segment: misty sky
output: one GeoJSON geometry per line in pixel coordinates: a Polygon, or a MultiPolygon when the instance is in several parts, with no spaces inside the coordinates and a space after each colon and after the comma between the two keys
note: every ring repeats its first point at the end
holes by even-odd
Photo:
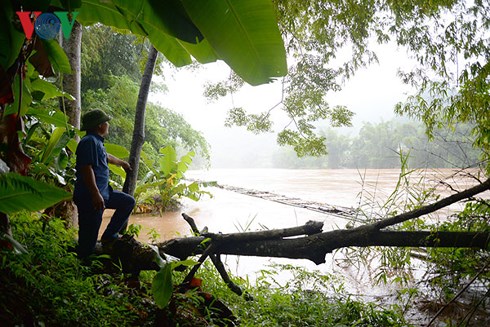
{"type": "MultiPolygon", "coordinates": [[[[165,82],[169,91],[165,94],[152,94],[149,100],[180,113],[197,130],[201,131],[211,145],[213,167],[234,166],[248,156],[252,155],[257,156],[266,155],[275,149],[275,134],[255,135],[240,128],[229,128],[224,126],[224,122],[226,111],[233,106],[245,108],[248,112],[261,112],[269,109],[281,100],[281,87],[280,82],[254,87],[246,86],[238,93],[224,98],[217,102],[209,103],[203,96],[204,84],[208,81],[219,81],[225,79],[230,73],[229,67],[222,62],[205,65],[196,70],[186,68],[177,70],[172,77],[166,77],[165,82]]],[[[357,133],[363,122],[379,122],[389,120],[394,117],[393,108],[397,102],[404,99],[409,91],[408,86],[404,85],[396,75],[398,68],[410,69],[410,62],[403,51],[397,51],[393,46],[383,45],[375,48],[380,62],[357,72],[356,76],[345,84],[343,91],[326,95],[329,105],[345,105],[355,113],[352,128],[341,128],[342,132],[352,135],[357,133]]],[[[279,109],[275,109],[275,129],[280,131],[288,123],[279,109]]]]}

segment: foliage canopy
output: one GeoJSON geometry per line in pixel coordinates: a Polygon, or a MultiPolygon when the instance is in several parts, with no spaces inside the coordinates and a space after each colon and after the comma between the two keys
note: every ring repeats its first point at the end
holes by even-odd
{"type": "MultiPolygon", "coordinates": [[[[349,126],[353,113],[341,105],[333,107],[328,104],[328,93],[340,90],[344,82],[352,77],[358,69],[378,61],[377,55],[373,49],[376,44],[393,44],[406,50],[419,66],[399,74],[404,82],[413,86],[416,91],[406,101],[401,98],[395,112],[420,119],[427,125],[427,134],[432,135],[434,128],[447,125],[452,126],[458,122],[474,124],[473,134],[476,146],[482,148],[488,157],[490,143],[489,92],[488,33],[490,22],[489,6],[487,1],[444,0],[430,1],[402,1],[384,0],[338,1],[291,0],[287,1],[274,1],[281,30],[289,58],[289,72],[282,82],[283,93],[278,105],[259,114],[249,114],[242,108],[231,108],[227,123],[242,126],[257,132],[273,131],[272,110],[282,109],[290,119],[290,125],[278,131],[278,144],[292,146],[299,155],[321,155],[326,153],[325,138],[314,130],[328,121],[333,126],[349,126]]],[[[238,78],[233,77],[228,81],[208,86],[205,94],[215,99],[237,91],[242,84],[238,78]]]]}
{"type": "MultiPolygon", "coordinates": [[[[272,5],[269,0],[253,0],[237,3],[212,0],[204,1],[168,1],[164,2],[149,0],[138,2],[127,0],[104,1],[90,0],[66,1],[45,0],[41,1],[24,1],[21,8],[25,11],[47,11],[53,8],[63,8],[68,11],[78,11],[77,21],[84,25],[99,23],[144,36],[177,67],[192,63],[191,56],[203,63],[222,59],[250,84],[259,84],[267,82],[273,77],[282,76],[286,73],[286,62],[284,48],[277,26],[272,5]]],[[[25,38],[21,28],[11,22],[16,20],[15,12],[21,9],[8,0],[2,11],[2,27],[0,31],[0,42],[5,45],[0,52],[0,65],[6,71],[16,60],[25,38]]]]}
{"type": "MultiPolygon", "coordinates": [[[[31,160],[23,151],[20,145],[18,131],[23,129],[23,117],[33,104],[46,98],[64,96],[70,98],[45,79],[60,73],[72,73],[70,63],[65,53],[56,40],[38,37],[37,32],[32,36],[27,31],[30,27],[34,28],[34,21],[42,12],[67,11],[72,24],[74,19],[85,25],[100,23],[146,37],[173,63],[179,66],[191,63],[193,57],[202,63],[218,60],[224,60],[241,76],[251,84],[259,84],[269,82],[273,77],[282,76],[286,73],[286,61],[283,43],[278,30],[272,5],[268,0],[253,0],[245,2],[234,3],[211,0],[198,2],[190,1],[168,1],[164,3],[152,0],[137,2],[126,0],[103,1],[87,0],[44,0],[38,1],[28,0],[21,3],[16,1],[2,1],[2,11],[0,15],[0,75],[2,82],[0,86],[0,102],[1,116],[0,137],[6,150],[2,148],[2,156],[13,171],[26,174],[31,160]],[[21,20],[18,13],[22,11],[30,13],[30,21],[21,20]]],[[[57,129],[58,140],[64,135],[63,130],[57,129]]],[[[134,75],[135,71],[127,71],[134,75]]],[[[72,128],[66,124],[66,129],[72,128]]]]}

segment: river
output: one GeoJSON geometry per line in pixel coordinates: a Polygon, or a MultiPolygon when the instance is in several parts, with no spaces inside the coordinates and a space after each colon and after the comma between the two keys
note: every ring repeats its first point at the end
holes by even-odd
{"type": "MultiPolygon", "coordinates": [[[[207,171],[199,170],[187,171],[186,178],[210,181],[216,181],[221,185],[227,185],[262,191],[267,191],[308,201],[312,201],[345,207],[356,207],[373,202],[382,203],[386,200],[396,187],[400,173],[399,169],[367,170],[341,169],[323,170],[260,169],[215,169],[207,171]]],[[[198,202],[183,199],[183,206],[178,212],[168,212],[161,215],[133,215],[130,222],[144,226],[140,236],[141,240],[148,240],[146,233],[152,228],[160,234],[159,241],[182,235],[190,235],[189,227],[180,214],[184,212],[194,218],[199,228],[206,226],[213,232],[235,232],[245,230],[257,230],[267,228],[277,228],[292,227],[304,224],[307,220],[316,220],[325,222],[325,230],[344,226],[348,221],[337,217],[241,194],[214,187],[207,188],[213,194],[212,198],[205,196],[198,202]]],[[[443,186],[439,181],[450,183],[459,190],[475,185],[476,181],[469,178],[452,178],[455,171],[447,169],[414,173],[409,177],[413,184],[422,180],[425,190],[437,185],[438,192],[443,195],[448,195],[451,191],[443,186]]]]}
{"type": "MultiPolygon", "coordinates": [[[[377,211],[375,203],[384,203],[396,187],[400,173],[399,169],[369,170],[340,169],[332,170],[251,169],[215,169],[206,171],[196,170],[187,172],[187,178],[209,181],[216,181],[221,185],[228,185],[269,192],[335,206],[350,207],[362,207],[377,211]]],[[[248,231],[299,226],[310,220],[320,221],[324,222],[324,230],[343,228],[349,221],[340,217],[258,198],[214,187],[208,189],[213,195],[212,199],[206,196],[198,202],[184,199],[182,208],[176,212],[167,212],[162,215],[135,215],[130,218],[130,223],[142,225],[142,230],[138,239],[149,242],[148,232],[153,229],[159,234],[157,242],[191,234],[189,227],[180,215],[184,212],[194,218],[199,228],[208,227],[210,232],[220,232],[225,233],[243,231],[248,231]]],[[[359,275],[359,271],[339,264],[338,254],[329,254],[326,258],[326,263],[318,266],[306,260],[270,259],[266,258],[228,257],[228,266],[232,268],[232,272],[241,276],[254,274],[272,263],[293,263],[324,272],[341,273],[352,287],[353,292],[368,293],[380,295],[380,290],[372,287],[371,276],[359,275]]],[[[421,185],[426,189],[435,186],[440,194],[444,196],[453,192],[439,182],[449,183],[459,191],[474,185],[478,182],[471,178],[454,177],[455,171],[448,169],[417,172],[409,176],[414,190],[421,185]]],[[[441,217],[447,216],[454,208],[442,212],[441,217]]]]}

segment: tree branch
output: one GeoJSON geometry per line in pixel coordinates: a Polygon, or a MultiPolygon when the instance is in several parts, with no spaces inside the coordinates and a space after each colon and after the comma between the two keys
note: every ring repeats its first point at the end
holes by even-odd
{"type": "Polygon", "coordinates": [[[486,181],[471,188],[442,199],[434,203],[409,212],[404,213],[390,218],[384,219],[378,222],[368,225],[370,228],[380,229],[407,221],[433,212],[450,205],[467,198],[469,198],[477,194],[485,191],[490,189],[490,179],[487,179],[486,181]]]}
{"type": "Polygon", "coordinates": [[[323,222],[308,221],[305,225],[297,227],[253,232],[234,233],[226,234],[205,233],[203,236],[211,238],[214,241],[221,242],[225,242],[231,239],[233,242],[248,241],[257,241],[264,240],[279,239],[287,237],[292,237],[300,235],[310,235],[317,234],[321,232],[323,227],[323,222]]]}

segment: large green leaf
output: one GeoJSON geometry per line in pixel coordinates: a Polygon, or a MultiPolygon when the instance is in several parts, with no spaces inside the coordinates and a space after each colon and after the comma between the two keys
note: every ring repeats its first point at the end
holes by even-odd
{"type": "Polygon", "coordinates": [[[152,291],[154,298],[156,305],[161,308],[165,308],[168,304],[170,300],[173,291],[172,278],[172,268],[171,264],[165,264],[155,276],[153,280],[152,287],[152,291]]]}
{"type": "Polygon", "coordinates": [[[153,4],[160,11],[156,12],[149,4],[148,1],[139,2],[135,1],[127,1],[121,0],[102,2],[95,0],[84,0],[78,17],[78,21],[85,25],[90,25],[98,22],[121,29],[129,30],[134,33],[146,36],[159,52],[163,53],[168,60],[178,67],[188,65],[192,63],[190,55],[179,43],[176,37],[195,42],[196,38],[200,39],[203,37],[190,20],[185,18],[178,20],[174,19],[173,16],[178,17],[172,11],[175,5],[165,9],[166,1],[159,5],[153,4]],[[188,26],[182,31],[178,30],[177,26],[188,26]],[[165,19],[170,21],[166,23],[165,19]],[[188,30],[188,34],[184,33],[188,30]]]}
{"type": "Polygon", "coordinates": [[[32,116],[45,123],[52,124],[57,127],[65,127],[69,126],[68,121],[68,117],[62,112],[57,110],[55,111],[48,110],[44,108],[40,108],[30,107],[27,112],[27,116],[28,115],[32,116]]]}
{"type": "Polygon", "coordinates": [[[22,116],[27,112],[32,101],[32,98],[29,87],[30,86],[29,79],[22,80],[22,83],[19,75],[16,75],[12,86],[14,99],[14,102],[7,106],[5,111],[5,115],[8,115],[18,113],[22,116]],[[21,96],[21,86],[22,88],[22,98],[21,96]]]}
{"type": "Polygon", "coordinates": [[[73,96],[67,93],[62,91],[52,83],[40,78],[35,78],[31,83],[31,92],[34,98],[39,101],[64,96],[70,100],[74,100],[73,96]],[[40,95],[36,97],[36,93],[40,93],[40,95]]]}
{"type": "Polygon", "coordinates": [[[71,74],[72,72],[71,66],[67,56],[63,49],[56,40],[42,40],[44,48],[47,54],[52,67],[57,72],[71,74]]]}
{"type": "Polygon", "coordinates": [[[125,158],[129,157],[129,152],[125,147],[115,144],[109,143],[105,143],[104,145],[105,147],[107,152],[112,155],[119,158],[125,158]]]}
{"type": "Polygon", "coordinates": [[[18,55],[21,49],[25,36],[22,32],[15,29],[12,23],[13,15],[15,15],[14,11],[11,6],[11,1],[4,1],[7,3],[2,3],[2,9],[0,12],[0,64],[2,68],[6,71],[14,62],[18,55]]]}
{"type": "Polygon", "coordinates": [[[179,43],[177,39],[167,35],[160,33],[159,35],[158,30],[152,29],[149,25],[148,27],[144,26],[149,33],[149,40],[157,50],[163,54],[169,61],[177,67],[181,67],[192,63],[191,57],[188,51],[179,43]]]}
{"type": "Polygon", "coordinates": [[[120,167],[113,164],[109,164],[109,168],[111,172],[122,178],[122,180],[125,180],[126,176],[126,173],[124,169],[120,167]]]}
{"type": "Polygon", "coordinates": [[[148,0],[144,1],[120,0],[105,1],[91,0],[83,0],[83,4],[79,11],[78,21],[85,25],[100,23],[106,25],[129,30],[135,34],[146,35],[150,36],[156,32],[158,34],[165,34],[191,43],[195,43],[203,38],[201,33],[187,16],[185,11],[178,0],[156,1],[152,1],[148,0]],[[155,31],[150,34],[149,29],[155,31]]]}
{"type": "Polygon", "coordinates": [[[201,33],[190,19],[181,4],[180,0],[168,0],[164,1],[158,0],[136,1],[119,0],[113,0],[120,11],[131,21],[136,21],[171,36],[190,43],[196,43],[204,38],[201,33]]]}
{"type": "Polygon", "coordinates": [[[0,174],[0,212],[10,214],[22,210],[36,211],[44,209],[53,205],[61,201],[70,199],[72,195],[64,190],[47,183],[35,180],[32,178],[19,175],[15,173],[8,173],[6,174],[0,174]]]}
{"type": "Polygon", "coordinates": [[[177,165],[177,176],[180,178],[182,178],[184,174],[188,169],[192,162],[192,158],[195,156],[195,152],[193,151],[191,151],[186,154],[187,155],[182,156],[180,160],[177,165]]]}
{"type": "Polygon", "coordinates": [[[271,77],[284,76],[287,71],[286,55],[283,42],[278,29],[272,4],[270,0],[241,0],[237,1],[225,0],[181,0],[188,14],[216,52],[237,74],[250,84],[255,85],[269,81],[271,77]]]}
{"type": "Polygon", "coordinates": [[[82,3],[82,0],[60,0],[61,3],[63,8],[65,8],[68,10],[74,10],[81,7],[82,3]]]}
{"type": "Polygon", "coordinates": [[[207,38],[197,44],[185,43],[187,42],[177,40],[185,50],[189,53],[199,62],[203,64],[213,62],[219,59],[218,56],[207,40],[207,38]]]}
{"type": "Polygon", "coordinates": [[[121,29],[129,30],[137,34],[145,35],[145,32],[133,24],[134,31],[130,24],[113,3],[112,1],[84,0],[82,6],[79,10],[79,14],[77,18],[77,21],[84,25],[91,25],[97,23],[101,23],[108,26],[112,26],[121,29]]]}
{"type": "Polygon", "coordinates": [[[286,56],[283,42],[278,29],[271,0],[242,0],[238,1],[222,0],[185,0],[181,1],[175,0],[160,1],[156,0],[137,1],[129,0],[110,0],[106,1],[90,0],[83,0],[83,4],[79,11],[78,21],[87,26],[98,22],[121,29],[126,29],[138,34],[147,36],[157,50],[163,53],[176,67],[191,64],[190,54],[202,64],[222,59],[244,80],[253,85],[269,82],[274,77],[283,76],[287,73],[286,56]],[[203,37],[204,41],[194,44],[203,37]]]}
{"type": "Polygon", "coordinates": [[[160,171],[166,176],[169,174],[176,168],[177,154],[175,150],[172,146],[168,146],[164,148],[163,148],[159,151],[162,155],[159,160],[160,167],[160,171]]]}
{"type": "Polygon", "coordinates": [[[58,157],[63,149],[66,147],[67,143],[71,140],[73,135],[69,135],[75,133],[67,133],[65,127],[57,127],[51,134],[48,142],[43,152],[41,160],[42,163],[47,164],[55,157],[58,157]]]}

